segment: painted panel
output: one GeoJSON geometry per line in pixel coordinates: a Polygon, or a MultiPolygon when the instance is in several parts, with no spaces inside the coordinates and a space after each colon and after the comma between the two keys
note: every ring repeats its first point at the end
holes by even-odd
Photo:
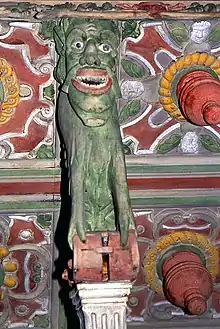
{"type": "Polygon", "coordinates": [[[3,265],[5,272],[4,284],[0,287],[3,297],[0,302],[0,328],[8,328],[25,327],[29,328],[34,326],[40,328],[52,328],[52,294],[51,296],[52,282],[53,250],[53,228],[54,216],[52,212],[34,212],[30,213],[0,213],[0,240],[1,246],[7,246],[10,252],[3,260],[3,265]],[[14,263],[15,268],[10,268],[6,266],[10,263],[14,263]]]}
{"type": "Polygon", "coordinates": [[[54,46],[52,42],[44,40],[40,34],[40,24],[12,22],[1,23],[0,42],[0,70],[1,74],[0,81],[0,159],[45,159],[54,158],[54,115],[55,93],[55,87],[52,74],[55,58],[54,46]]]}
{"type": "MultiPolygon", "coordinates": [[[[184,23],[177,21],[138,22],[132,21],[122,23],[122,35],[120,77],[120,83],[122,98],[119,105],[119,113],[121,124],[121,130],[126,154],[143,155],[175,155],[196,154],[201,155],[218,154],[220,149],[219,138],[219,127],[198,127],[186,122],[172,119],[160,104],[159,85],[163,73],[170,63],[188,52],[205,52],[218,56],[220,43],[219,30],[219,24],[217,20],[197,22],[192,21],[184,23]]],[[[51,40],[51,30],[54,24],[26,23],[10,22],[9,24],[3,23],[0,37],[1,57],[0,66],[6,73],[1,79],[0,155],[0,159],[53,159],[55,155],[55,144],[54,117],[56,93],[56,86],[53,76],[53,69],[56,59],[54,44],[51,40]],[[6,81],[9,76],[12,80],[10,87],[6,81]]]]}
{"type": "MultiPolygon", "coordinates": [[[[218,218],[219,218],[219,208],[201,208],[167,208],[147,209],[143,211],[135,212],[137,226],[139,249],[142,264],[144,257],[148,249],[153,246],[160,237],[176,232],[187,231],[204,235],[217,247],[220,253],[218,218]]],[[[174,306],[167,301],[164,296],[158,294],[151,290],[145,281],[145,275],[143,265],[140,269],[137,279],[134,283],[128,303],[128,321],[136,322],[143,323],[141,322],[168,321],[172,320],[179,321],[186,321],[198,319],[198,317],[194,317],[184,314],[183,310],[174,306]]],[[[219,275],[217,275],[213,293],[211,297],[208,301],[208,309],[206,313],[202,315],[202,319],[218,319],[220,315],[219,301],[220,297],[219,292],[219,275]]]]}
{"type": "MultiPolygon", "coordinates": [[[[189,53],[201,53],[208,57],[208,55],[218,57],[220,48],[219,22],[216,20],[199,22],[187,21],[183,22],[179,21],[146,21],[141,23],[133,22],[127,22],[123,24],[123,40],[122,49],[121,72],[120,76],[122,97],[120,104],[122,126],[122,135],[126,154],[143,155],[201,155],[218,154],[220,150],[219,133],[220,133],[219,126],[211,126],[199,127],[185,121],[173,119],[169,115],[162,107],[159,92],[159,85],[162,77],[167,67],[175,61],[189,53]]],[[[189,67],[195,65],[194,58],[190,57],[190,62],[186,65],[189,67]]],[[[175,70],[174,75],[177,70],[175,65],[175,70]]]]}

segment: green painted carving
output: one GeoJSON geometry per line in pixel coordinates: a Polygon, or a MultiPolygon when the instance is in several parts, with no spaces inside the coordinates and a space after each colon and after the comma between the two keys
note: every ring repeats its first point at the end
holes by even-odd
{"type": "Polygon", "coordinates": [[[47,315],[37,315],[33,318],[34,326],[36,326],[38,328],[49,328],[50,323],[49,318],[49,316],[47,315]]]}
{"type": "Polygon", "coordinates": [[[137,64],[132,61],[124,59],[122,59],[121,62],[122,67],[125,72],[130,76],[136,78],[144,78],[147,74],[146,69],[143,67],[137,64]]]}
{"type": "Polygon", "coordinates": [[[175,22],[168,24],[169,33],[171,37],[176,43],[180,45],[183,43],[188,41],[189,39],[189,32],[187,27],[184,23],[177,21],[179,22],[175,22]]]}
{"type": "Polygon", "coordinates": [[[131,139],[125,139],[127,140],[123,142],[124,151],[125,155],[130,155],[134,153],[135,145],[133,140],[131,139]]]}
{"type": "Polygon", "coordinates": [[[59,299],[59,318],[58,322],[59,320],[58,327],[60,329],[68,329],[67,318],[66,319],[65,309],[63,304],[59,299]]]}
{"type": "Polygon", "coordinates": [[[2,80],[0,83],[0,102],[3,103],[5,99],[5,94],[4,87],[2,83],[2,80]]]}
{"type": "Polygon", "coordinates": [[[77,233],[83,242],[86,238],[85,231],[120,231],[122,246],[127,243],[129,229],[135,226],[129,198],[126,175],[123,147],[121,139],[117,108],[117,101],[120,96],[120,90],[117,79],[118,51],[120,33],[114,21],[75,19],[63,19],[54,31],[54,38],[59,58],[55,73],[56,80],[61,84],[58,100],[58,117],[59,127],[64,140],[67,156],[69,172],[70,192],[72,199],[72,212],[68,239],[71,247],[73,234],[77,233]]]}
{"type": "Polygon", "coordinates": [[[5,273],[4,268],[1,262],[0,264],[0,287],[3,285],[5,277],[5,273]]]}
{"type": "Polygon", "coordinates": [[[175,148],[180,144],[181,140],[181,136],[176,134],[174,135],[172,135],[161,142],[158,145],[156,149],[156,152],[159,154],[165,154],[169,152],[175,148]]]}
{"type": "Polygon", "coordinates": [[[193,2],[186,10],[190,12],[196,12],[200,13],[204,12],[206,13],[215,12],[219,12],[220,9],[220,5],[218,4],[210,3],[203,5],[201,3],[197,2],[193,2]]]}
{"type": "Polygon", "coordinates": [[[43,97],[46,98],[52,102],[54,102],[55,90],[54,86],[52,83],[51,85],[44,88],[43,93],[43,97]]]}
{"type": "Polygon", "coordinates": [[[38,264],[34,264],[33,269],[33,271],[36,273],[33,275],[32,276],[33,283],[34,282],[39,284],[41,281],[41,264],[37,263],[38,264]]]}
{"type": "Polygon", "coordinates": [[[32,278],[33,282],[38,283],[40,283],[41,279],[41,274],[36,274],[32,276],[32,278]]]}
{"type": "Polygon", "coordinates": [[[42,21],[41,25],[40,34],[44,39],[53,39],[53,30],[54,28],[57,24],[58,23],[54,20],[50,20],[52,21],[42,21]]]}
{"type": "Polygon", "coordinates": [[[140,34],[141,33],[140,28],[140,23],[138,21],[132,20],[130,21],[128,21],[124,22],[122,32],[122,38],[124,39],[128,37],[137,38],[140,34]]]}
{"type": "Polygon", "coordinates": [[[220,28],[219,26],[215,26],[212,30],[209,36],[209,42],[210,42],[214,44],[219,42],[220,40],[220,28]]]}
{"type": "Polygon", "coordinates": [[[122,123],[129,119],[133,118],[133,117],[139,113],[140,109],[141,103],[140,99],[136,99],[129,102],[125,105],[124,106],[121,111],[119,115],[119,119],[120,123],[122,123]]]}
{"type": "Polygon", "coordinates": [[[37,158],[38,159],[53,159],[54,157],[54,153],[53,146],[49,145],[44,145],[43,143],[39,149],[37,153],[36,159],[37,158]]]}
{"type": "Polygon", "coordinates": [[[201,145],[207,150],[214,153],[220,153],[220,145],[219,141],[215,138],[209,135],[202,135],[199,137],[201,145]]]}
{"type": "Polygon", "coordinates": [[[52,220],[52,215],[50,214],[38,214],[37,219],[38,224],[43,228],[46,228],[51,226],[52,220]]]}

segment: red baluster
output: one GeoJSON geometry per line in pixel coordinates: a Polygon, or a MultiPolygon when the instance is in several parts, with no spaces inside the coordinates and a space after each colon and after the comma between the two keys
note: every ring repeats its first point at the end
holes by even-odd
{"type": "Polygon", "coordinates": [[[179,105],[182,112],[186,119],[193,123],[193,124],[202,126],[207,125],[216,125],[220,123],[220,81],[216,79],[209,73],[205,71],[199,70],[194,71],[184,75],[179,82],[177,88],[176,93],[179,101],[179,105]]]}
{"type": "Polygon", "coordinates": [[[162,273],[164,281],[164,292],[166,296],[169,301],[177,306],[185,309],[189,314],[196,315],[200,315],[206,311],[206,301],[210,296],[213,289],[213,285],[211,276],[203,264],[200,257],[194,253],[190,251],[180,251],[171,255],[164,263],[162,267],[162,273]]]}

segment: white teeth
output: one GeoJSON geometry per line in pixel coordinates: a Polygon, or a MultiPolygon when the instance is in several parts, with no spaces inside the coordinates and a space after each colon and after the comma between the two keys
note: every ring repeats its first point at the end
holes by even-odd
{"type": "Polygon", "coordinates": [[[98,89],[105,86],[107,84],[108,80],[109,79],[105,76],[77,76],[76,79],[82,84],[86,86],[87,87],[97,88],[98,89]]]}

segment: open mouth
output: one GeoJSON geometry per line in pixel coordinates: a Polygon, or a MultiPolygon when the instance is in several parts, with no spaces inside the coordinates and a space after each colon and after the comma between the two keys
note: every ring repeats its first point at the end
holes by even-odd
{"type": "Polygon", "coordinates": [[[112,80],[109,76],[107,71],[100,69],[78,69],[75,77],[72,81],[73,86],[78,90],[85,93],[90,93],[95,95],[99,95],[104,94],[109,90],[112,84],[112,80]]]}

